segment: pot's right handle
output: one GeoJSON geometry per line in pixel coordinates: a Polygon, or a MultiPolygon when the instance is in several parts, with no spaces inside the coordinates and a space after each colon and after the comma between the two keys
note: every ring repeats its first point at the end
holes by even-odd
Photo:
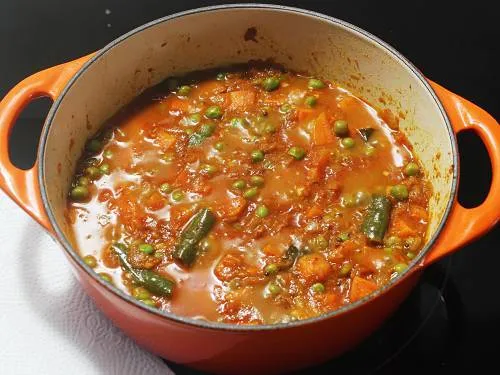
{"type": "Polygon", "coordinates": [[[30,170],[22,170],[13,165],[9,157],[9,140],[10,134],[19,115],[29,102],[39,97],[47,96],[55,100],[70,79],[92,55],[88,55],[79,59],[38,72],[20,82],[0,101],[0,188],[24,210],[47,230],[52,234],[53,231],[43,205],[38,179],[38,159],[30,170]]]}
{"type": "Polygon", "coordinates": [[[479,107],[433,82],[429,81],[442,103],[450,119],[455,133],[470,129],[477,133],[486,146],[492,166],[492,181],[488,195],[484,202],[477,207],[469,209],[462,206],[456,201],[445,226],[437,242],[424,261],[425,266],[471,242],[493,228],[500,220],[500,127],[497,121],[490,115],[479,107]]]}

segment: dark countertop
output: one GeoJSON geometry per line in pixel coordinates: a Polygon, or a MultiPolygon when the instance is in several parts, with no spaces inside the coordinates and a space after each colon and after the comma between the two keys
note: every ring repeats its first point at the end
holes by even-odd
{"type": "MultiPolygon", "coordinates": [[[[498,64],[500,32],[498,17],[490,2],[473,1],[462,6],[454,2],[423,1],[407,3],[401,2],[345,1],[289,1],[277,3],[306,8],[327,14],[352,23],[378,36],[393,46],[411,60],[426,76],[479,105],[498,120],[500,113],[498,64]]],[[[0,1],[0,45],[3,52],[0,61],[0,96],[4,96],[8,89],[26,76],[44,68],[70,60],[96,50],[122,34],[148,21],[185,9],[229,2],[215,1],[139,1],[101,0],[70,2],[60,0],[30,1],[25,0],[9,1],[0,1]]],[[[497,365],[497,339],[500,335],[500,299],[496,296],[500,281],[496,277],[500,260],[500,226],[486,236],[461,250],[446,261],[443,267],[450,270],[449,277],[460,300],[459,332],[452,351],[447,353],[446,357],[426,358],[419,346],[437,338],[431,335],[422,337],[413,344],[408,346],[393,366],[385,366],[378,373],[398,373],[406,367],[406,373],[439,370],[441,374],[452,374],[466,370],[478,371],[497,365]]],[[[461,157],[461,178],[459,199],[470,206],[481,202],[488,190],[491,173],[483,146],[476,136],[465,134],[459,137],[461,157]]],[[[11,155],[19,165],[30,166],[34,153],[37,135],[50,102],[46,100],[29,106],[18,121],[25,123],[14,131],[11,155]]],[[[314,370],[320,373],[330,373],[330,367],[326,366],[314,370]]],[[[175,367],[178,373],[191,373],[180,367],[175,367]]],[[[430,328],[438,336],[439,329],[430,328]]]]}

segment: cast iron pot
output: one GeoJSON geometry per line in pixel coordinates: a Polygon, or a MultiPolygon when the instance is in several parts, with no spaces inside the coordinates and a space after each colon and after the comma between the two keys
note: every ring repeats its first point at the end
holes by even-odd
{"type": "Polygon", "coordinates": [[[248,4],[203,8],[176,14],[146,24],[117,39],[95,54],[45,70],[25,79],[10,91],[0,104],[0,187],[50,233],[62,246],[82,286],[100,308],[114,323],[146,349],[173,361],[212,372],[233,374],[284,372],[325,361],[350,349],[379,327],[407,296],[425,267],[483,234],[498,222],[500,214],[500,129],[497,121],[478,107],[428,80],[407,60],[395,50],[369,33],[342,21],[309,11],[279,6],[248,4]],[[431,218],[425,248],[402,275],[362,300],[318,317],[296,322],[248,327],[195,320],[147,307],[99,278],[80,258],[68,235],[70,229],[64,215],[67,194],[76,163],[86,141],[106,119],[144,90],[169,76],[206,68],[269,58],[297,71],[305,71],[331,80],[373,103],[381,103],[400,117],[400,123],[425,167],[425,175],[432,181],[434,193],[430,203],[431,218]],[[487,147],[493,168],[492,184],[487,199],[478,207],[468,210],[457,203],[456,196],[459,175],[456,133],[466,129],[477,132],[487,147]],[[19,170],[11,164],[8,154],[8,137],[17,117],[27,103],[39,96],[50,96],[54,101],[42,132],[36,165],[31,170],[19,170]]]}

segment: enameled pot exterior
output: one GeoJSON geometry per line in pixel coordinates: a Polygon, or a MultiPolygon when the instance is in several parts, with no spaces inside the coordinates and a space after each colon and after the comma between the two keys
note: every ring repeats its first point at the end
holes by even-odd
{"type": "Polygon", "coordinates": [[[83,287],[110,319],[140,344],[163,357],[201,369],[222,373],[246,373],[283,372],[326,360],[348,350],[376,329],[402,302],[416,282],[424,266],[449,253],[484,233],[498,222],[500,213],[500,129],[496,120],[477,107],[436,84],[427,82],[417,70],[395,51],[371,35],[353,26],[322,15],[297,9],[260,5],[233,5],[194,10],[155,21],[129,33],[93,55],[37,73],[17,85],[0,104],[0,187],[41,224],[61,243],[83,287]],[[80,259],[71,244],[64,215],[66,197],[74,167],[86,140],[110,116],[146,88],[171,75],[255,59],[271,58],[291,69],[312,73],[332,80],[373,103],[377,103],[399,116],[401,124],[426,168],[426,176],[433,182],[434,194],[431,204],[430,228],[426,247],[405,274],[371,296],[338,311],[316,318],[284,325],[253,327],[240,327],[203,322],[175,316],[144,306],[101,280],[80,259]],[[458,172],[455,133],[469,128],[477,132],[486,145],[492,162],[493,176],[490,192],[482,206],[466,210],[455,201],[458,172]],[[43,131],[37,163],[33,169],[26,171],[17,170],[10,162],[8,155],[8,135],[20,111],[33,97],[48,95],[55,100],[43,131]]]}

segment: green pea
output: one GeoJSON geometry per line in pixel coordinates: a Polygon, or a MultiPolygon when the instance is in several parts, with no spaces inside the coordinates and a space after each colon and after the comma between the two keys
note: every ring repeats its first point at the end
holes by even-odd
{"type": "Polygon", "coordinates": [[[181,96],[185,96],[189,95],[190,91],[191,91],[191,87],[187,85],[183,85],[182,87],[181,85],[177,91],[177,94],[181,96]]]}
{"type": "Polygon", "coordinates": [[[103,146],[101,142],[102,141],[100,141],[96,139],[91,139],[93,140],[88,141],[86,145],[86,150],[89,152],[93,154],[100,152],[103,146]]]}
{"type": "Polygon", "coordinates": [[[384,241],[384,245],[388,247],[398,247],[400,244],[401,246],[401,240],[399,237],[395,236],[390,236],[384,241]]]}
{"type": "Polygon", "coordinates": [[[214,105],[215,106],[211,106],[206,109],[205,114],[206,117],[212,119],[217,119],[222,117],[222,110],[220,106],[214,105]]]}
{"type": "Polygon", "coordinates": [[[353,148],[355,146],[355,142],[353,138],[349,137],[348,137],[341,139],[341,143],[344,148],[349,149],[353,148]]]}
{"type": "Polygon", "coordinates": [[[407,252],[406,255],[409,259],[414,259],[416,256],[417,255],[413,252],[407,252]]]}
{"type": "Polygon", "coordinates": [[[109,159],[113,156],[113,152],[110,150],[105,150],[103,154],[104,157],[108,159],[109,159]]]}
{"type": "Polygon", "coordinates": [[[277,264],[272,263],[268,265],[267,265],[264,270],[265,275],[268,276],[276,274],[279,270],[279,268],[277,264]]]}
{"type": "Polygon", "coordinates": [[[345,232],[341,232],[337,237],[337,240],[340,242],[344,242],[348,240],[349,238],[349,233],[345,232]]]}
{"type": "Polygon", "coordinates": [[[98,179],[100,178],[102,173],[101,172],[99,168],[92,166],[85,169],[85,174],[92,180],[98,179]]]}
{"type": "Polygon", "coordinates": [[[94,256],[90,255],[86,255],[83,259],[84,263],[88,265],[89,267],[94,268],[97,266],[97,260],[94,256]]]}
{"type": "Polygon", "coordinates": [[[71,190],[70,195],[71,199],[75,201],[82,201],[88,198],[89,194],[88,188],[85,186],[76,186],[71,190]]]}
{"type": "Polygon", "coordinates": [[[263,161],[263,164],[262,164],[265,169],[272,170],[274,168],[274,164],[269,160],[268,161],[267,159],[263,161]]]}
{"type": "Polygon", "coordinates": [[[94,158],[87,158],[82,162],[82,166],[86,168],[86,167],[95,166],[99,163],[98,159],[94,158]]]}
{"type": "Polygon", "coordinates": [[[355,207],[356,205],[356,199],[350,194],[346,194],[341,197],[341,203],[342,207],[349,208],[355,207]]]}
{"type": "Polygon", "coordinates": [[[407,186],[402,184],[398,184],[391,187],[390,192],[391,194],[396,200],[403,201],[407,200],[409,196],[409,192],[407,186]]]}
{"type": "Polygon", "coordinates": [[[340,276],[347,276],[351,271],[353,267],[351,263],[344,263],[341,268],[339,272],[340,276]]]}
{"type": "Polygon", "coordinates": [[[160,185],[160,188],[159,188],[162,193],[170,193],[172,190],[172,186],[168,183],[164,183],[160,185]]]}
{"type": "Polygon", "coordinates": [[[143,287],[137,287],[133,289],[132,293],[133,297],[139,300],[146,300],[151,298],[151,294],[148,290],[143,287]]]}
{"type": "Polygon", "coordinates": [[[222,151],[224,148],[224,143],[222,142],[217,142],[216,144],[215,142],[214,148],[218,151],[222,151]]]}
{"type": "Polygon", "coordinates": [[[262,79],[260,78],[255,78],[251,81],[252,85],[257,86],[263,85],[262,84],[262,79]]]}
{"type": "Polygon", "coordinates": [[[315,293],[323,293],[325,290],[325,286],[321,283],[316,283],[311,286],[311,290],[315,293]]]}
{"type": "Polygon", "coordinates": [[[227,73],[223,72],[221,72],[216,75],[216,80],[222,81],[226,79],[227,75],[227,73]]]}
{"type": "Polygon", "coordinates": [[[264,160],[264,152],[260,150],[253,150],[251,153],[251,158],[252,162],[256,163],[257,162],[262,162],[260,161],[264,160]]]}
{"type": "Polygon", "coordinates": [[[321,235],[319,235],[315,237],[308,241],[308,244],[312,249],[323,250],[327,248],[329,243],[327,239],[323,236],[321,235]]]}
{"type": "Polygon", "coordinates": [[[343,120],[336,120],[334,123],[334,125],[333,129],[335,134],[340,137],[342,136],[346,136],[349,132],[348,124],[347,121],[343,120]]]}
{"type": "Polygon", "coordinates": [[[141,301],[146,305],[150,307],[156,307],[156,302],[151,299],[148,299],[141,301]]]}
{"type": "Polygon", "coordinates": [[[263,89],[269,92],[275,90],[279,87],[280,83],[280,82],[279,78],[275,77],[270,77],[266,78],[262,81],[262,85],[263,89]]]}
{"type": "Polygon", "coordinates": [[[309,107],[314,107],[317,103],[317,98],[314,96],[307,96],[304,100],[304,104],[308,106],[309,107]]]}
{"type": "Polygon", "coordinates": [[[281,288],[278,284],[274,283],[269,283],[268,287],[268,291],[273,295],[275,295],[280,293],[282,289],[281,288]]]}
{"type": "Polygon", "coordinates": [[[246,186],[246,182],[244,180],[240,179],[234,182],[233,182],[232,186],[234,189],[241,190],[245,188],[246,186]]]}
{"type": "Polygon", "coordinates": [[[370,194],[369,194],[365,191],[361,191],[363,190],[356,192],[355,197],[356,206],[357,205],[363,205],[367,204],[370,200],[370,194]]]}
{"type": "Polygon", "coordinates": [[[264,181],[264,177],[256,175],[255,176],[251,176],[250,181],[250,183],[251,185],[260,187],[264,185],[265,179],[264,181]]]}
{"type": "Polygon", "coordinates": [[[384,247],[384,252],[388,254],[392,254],[394,249],[391,247],[384,247]]]}
{"type": "Polygon", "coordinates": [[[140,251],[145,254],[149,255],[153,253],[154,251],[154,250],[153,246],[149,244],[143,243],[138,246],[139,251],[140,251]]]}
{"type": "Polygon", "coordinates": [[[312,89],[321,89],[325,87],[325,86],[324,82],[318,79],[312,78],[308,80],[308,87],[312,89]]]}
{"type": "Polygon", "coordinates": [[[157,251],[156,253],[155,251],[154,257],[157,258],[161,259],[166,256],[165,252],[157,251]]]}
{"type": "Polygon", "coordinates": [[[246,127],[248,125],[245,119],[237,117],[238,118],[232,118],[231,121],[231,125],[234,127],[246,127]]]}
{"type": "Polygon", "coordinates": [[[243,197],[249,199],[254,198],[258,193],[258,189],[257,187],[253,187],[248,189],[244,192],[243,197]]]}
{"type": "Polygon", "coordinates": [[[364,149],[364,154],[369,157],[373,156],[376,152],[376,148],[374,146],[370,145],[366,145],[364,149]]]}
{"type": "Polygon", "coordinates": [[[198,124],[201,120],[201,114],[199,113],[193,113],[186,117],[186,118],[189,123],[189,125],[194,125],[198,124]]]}
{"type": "Polygon", "coordinates": [[[209,164],[203,164],[201,167],[202,171],[209,175],[214,175],[217,171],[218,170],[216,166],[209,164]]]}
{"type": "Polygon", "coordinates": [[[302,147],[294,146],[288,150],[288,154],[294,158],[296,160],[302,160],[305,156],[306,152],[305,151],[302,147]]]}
{"type": "Polygon", "coordinates": [[[275,125],[271,123],[266,123],[264,127],[264,132],[267,134],[274,134],[276,131],[277,130],[275,125]]]}
{"type": "Polygon", "coordinates": [[[211,136],[214,132],[216,128],[216,125],[212,123],[208,123],[206,124],[202,124],[200,127],[199,132],[202,136],[207,137],[211,136]]]}
{"type": "Polygon", "coordinates": [[[269,209],[264,205],[260,205],[256,208],[255,212],[256,216],[261,217],[259,218],[264,218],[268,216],[269,214],[269,209]]]}
{"type": "Polygon", "coordinates": [[[420,170],[418,164],[414,163],[415,162],[411,162],[407,164],[404,169],[404,174],[408,176],[414,176],[418,174],[420,170]]]}
{"type": "Polygon", "coordinates": [[[409,251],[413,252],[418,251],[422,242],[421,238],[417,237],[408,237],[404,242],[404,248],[409,251]]]}
{"type": "Polygon", "coordinates": [[[105,273],[99,273],[99,276],[105,281],[109,283],[112,283],[112,278],[109,274],[105,273]]]}
{"type": "Polygon", "coordinates": [[[173,191],[171,196],[174,201],[179,201],[183,199],[184,197],[184,192],[183,194],[182,190],[177,190],[173,191]]]}
{"type": "Polygon", "coordinates": [[[337,217],[335,213],[326,213],[322,218],[323,221],[328,224],[333,223],[334,223],[337,217]]]}
{"type": "Polygon", "coordinates": [[[109,164],[102,164],[99,168],[99,169],[102,174],[104,174],[108,175],[110,172],[110,168],[109,164]]]}
{"type": "Polygon", "coordinates": [[[409,266],[405,263],[399,263],[395,265],[394,266],[393,270],[399,274],[403,273],[408,267],[409,266]]]}
{"type": "Polygon", "coordinates": [[[279,112],[285,114],[291,112],[293,108],[290,104],[286,103],[282,105],[281,105],[279,109],[279,112]]]}
{"type": "Polygon", "coordinates": [[[78,181],[78,185],[83,186],[87,186],[91,183],[90,182],[89,178],[85,176],[80,176],[82,177],[79,177],[78,181]]]}

